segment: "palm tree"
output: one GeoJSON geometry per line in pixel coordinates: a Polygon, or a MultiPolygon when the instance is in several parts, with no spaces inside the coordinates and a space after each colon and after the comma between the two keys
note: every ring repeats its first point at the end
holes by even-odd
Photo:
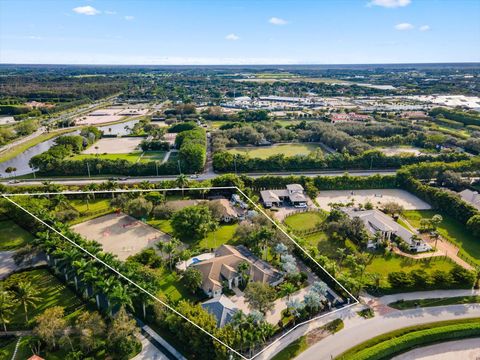
{"type": "Polygon", "coordinates": [[[248,273],[250,269],[250,266],[248,262],[244,261],[239,264],[238,263],[237,269],[244,285],[246,285],[249,279],[248,280],[249,276],[248,273]]]}
{"type": "Polygon", "coordinates": [[[34,307],[36,306],[36,302],[40,301],[40,297],[37,296],[37,291],[30,282],[22,281],[17,284],[15,291],[15,295],[19,303],[23,306],[25,314],[25,319],[27,324],[29,322],[28,315],[28,306],[34,307]]]}
{"type": "Polygon", "coordinates": [[[291,283],[290,282],[286,282],[280,285],[280,289],[282,296],[286,296],[288,302],[290,299],[291,294],[292,294],[296,291],[296,287],[291,283]]]}
{"type": "Polygon", "coordinates": [[[114,286],[111,290],[109,297],[110,301],[109,302],[109,308],[111,316],[113,316],[113,311],[118,305],[118,308],[122,307],[126,307],[132,309],[133,307],[133,303],[129,292],[127,288],[120,284],[114,286]]]}
{"type": "Polygon", "coordinates": [[[188,176],[184,174],[180,174],[175,181],[176,185],[182,189],[182,199],[184,196],[184,188],[188,186],[189,182],[188,176]]]}
{"type": "Polygon", "coordinates": [[[164,243],[163,250],[167,255],[168,257],[169,269],[172,270],[172,262],[173,256],[175,253],[179,244],[179,242],[177,239],[173,238],[172,238],[170,242],[164,243]]]}
{"type": "Polygon", "coordinates": [[[4,331],[7,332],[6,324],[9,323],[10,319],[9,319],[12,314],[13,316],[13,312],[12,308],[13,308],[15,304],[15,300],[11,292],[9,292],[0,287],[0,319],[3,325],[4,331]]]}

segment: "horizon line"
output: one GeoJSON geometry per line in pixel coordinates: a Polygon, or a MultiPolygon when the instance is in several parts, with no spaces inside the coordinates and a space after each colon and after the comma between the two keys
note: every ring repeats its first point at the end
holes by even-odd
{"type": "Polygon", "coordinates": [[[438,65],[461,64],[476,64],[480,65],[480,60],[476,61],[457,61],[435,62],[383,62],[361,63],[261,63],[241,64],[215,63],[207,64],[189,63],[167,64],[162,64],[128,63],[122,64],[100,63],[39,63],[21,62],[17,63],[11,62],[0,62],[0,66],[13,65],[40,66],[42,65],[47,66],[123,66],[163,66],[167,67],[178,66],[233,66],[237,67],[246,66],[341,66],[350,65],[348,66],[357,65],[438,65]]]}

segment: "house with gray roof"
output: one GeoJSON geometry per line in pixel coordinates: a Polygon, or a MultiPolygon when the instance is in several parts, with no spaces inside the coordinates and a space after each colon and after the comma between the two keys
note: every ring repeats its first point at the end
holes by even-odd
{"type": "MultiPolygon", "coordinates": [[[[395,241],[395,238],[399,238],[409,245],[411,251],[422,252],[431,250],[431,246],[422,240],[417,238],[414,233],[409,230],[398,223],[391,217],[376,209],[372,210],[359,210],[351,208],[348,208],[343,210],[350,218],[358,217],[364,224],[367,231],[372,235],[380,235],[381,239],[391,241],[395,241]]],[[[370,241],[367,247],[376,247],[376,243],[370,241]]]]}
{"type": "Polygon", "coordinates": [[[210,314],[214,315],[217,320],[217,327],[221,328],[230,322],[233,316],[238,309],[236,308],[234,303],[225,295],[221,295],[211,299],[201,304],[202,308],[209,312],[210,314]]]}
{"type": "Polygon", "coordinates": [[[476,191],[474,191],[467,189],[464,190],[458,193],[462,199],[463,200],[471,205],[477,209],[480,210],[480,194],[476,191]]]}
{"type": "Polygon", "coordinates": [[[274,206],[291,205],[299,207],[307,207],[307,198],[305,194],[303,186],[299,184],[287,184],[286,189],[268,190],[264,190],[260,192],[261,197],[263,205],[268,208],[274,206]]]}

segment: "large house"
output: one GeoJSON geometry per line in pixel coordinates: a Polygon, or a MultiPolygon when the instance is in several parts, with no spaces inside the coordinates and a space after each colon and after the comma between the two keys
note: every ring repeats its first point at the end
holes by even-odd
{"type": "MultiPolygon", "coordinates": [[[[362,220],[368,232],[373,235],[380,234],[381,239],[391,241],[395,241],[395,238],[400,238],[409,245],[411,251],[422,252],[431,250],[431,246],[426,243],[421,239],[417,239],[411,231],[397,223],[394,219],[380,211],[375,209],[373,210],[357,210],[349,208],[343,211],[351,218],[359,217],[362,220]]],[[[375,247],[377,243],[371,242],[366,247],[375,247]]]]}
{"type": "Polygon", "coordinates": [[[210,297],[216,297],[221,295],[224,285],[230,289],[238,287],[242,280],[242,276],[238,268],[240,264],[245,262],[249,265],[248,274],[250,281],[266,283],[276,287],[283,279],[283,274],[269,264],[253,255],[245,246],[239,246],[223,245],[216,249],[214,258],[207,260],[195,263],[191,265],[197,269],[202,273],[202,288],[206,295],[210,297]]]}
{"type": "Polygon", "coordinates": [[[213,298],[201,304],[202,308],[206,310],[213,315],[214,315],[217,320],[217,327],[221,328],[230,322],[234,314],[238,310],[233,302],[225,295],[221,295],[221,296],[213,298]]]}
{"type": "Polygon", "coordinates": [[[477,191],[473,191],[468,189],[466,189],[460,192],[459,193],[460,197],[466,202],[470,204],[476,208],[476,209],[480,210],[480,195],[477,191]]]}
{"type": "Polygon", "coordinates": [[[304,188],[299,184],[290,184],[286,186],[286,189],[272,190],[265,190],[260,192],[263,203],[265,207],[279,206],[286,205],[292,205],[298,207],[307,207],[307,198],[304,192],[304,188]]]}

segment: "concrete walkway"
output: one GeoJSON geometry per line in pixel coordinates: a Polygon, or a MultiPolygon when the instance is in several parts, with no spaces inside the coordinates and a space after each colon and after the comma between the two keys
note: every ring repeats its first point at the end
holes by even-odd
{"type": "Polygon", "coordinates": [[[480,359],[480,338],[474,338],[472,339],[468,339],[455,341],[451,341],[419,348],[400,355],[393,358],[392,360],[458,360],[456,359],[473,360],[480,359]]]}
{"type": "Polygon", "coordinates": [[[353,316],[352,311],[358,311],[359,308],[351,310],[349,314],[345,314],[344,318],[345,328],[336,334],[328,337],[314,345],[298,356],[296,359],[301,360],[328,360],[361,343],[376,336],[405,327],[446,320],[456,320],[476,317],[480,317],[480,304],[472,304],[468,305],[456,305],[426,308],[421,308],[401,311],[397,310],[391,312],[385,315],[378,315],[370,319],[365,319],[358,316],[353,316]]]}

